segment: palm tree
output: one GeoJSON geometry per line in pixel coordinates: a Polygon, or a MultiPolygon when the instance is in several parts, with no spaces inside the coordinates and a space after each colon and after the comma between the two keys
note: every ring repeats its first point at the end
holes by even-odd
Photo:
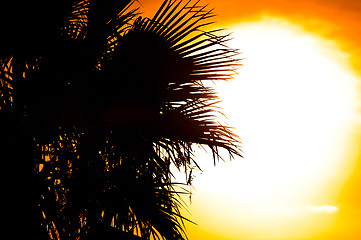
{"type": "Polygon", "coordinates": [[[49,14],[51,19],[40,32],[42,44],[34,40],[30,46],[1,51],[0,74],[1,100],[0,104],[1,123],[8,132],[6,138],[11,139],[13,128],[17,130],[16,140],[1,149],[1,154],[10,160],[17,148],[23,149],[22,153],[15,154],[16,159],[24,159],[31,163],[23,172],[32,168],[31,183],[38,188],[33,195],[34,213],[40,217],[42,227],[49,239],[186,239],[181,211],[182,205],[172,182],[171,163],[188,175],[187,184],[191,184],[191,169],[198,164],[192,153],[195,145],[209,146],[216,162],[220,157],[219,148],[226,149],[231,156],[240,155],[237,136],[233,134],[230,128],[217,121],[217,97],[214,89],[205,86],[204,82],[230,79],[240,61],[233,58],[239,52],[226,46],[229,36],[216,36],[219,30],[209,31],[201,30],[212,23],[208,20],[214,16],[213,12],[195,2],[178,0],[165,0],[153,18],[141,17],[137,8],[132,8],[135,2],[123,1],[77,0],[62,2],[54,14],[49,14]]]}

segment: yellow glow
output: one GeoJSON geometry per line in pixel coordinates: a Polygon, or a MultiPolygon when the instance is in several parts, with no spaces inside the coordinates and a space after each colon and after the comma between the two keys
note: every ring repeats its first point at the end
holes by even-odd
{"type": "Polygon", "coordinates": [[[237,159],[230,163],[221,163],[213,169],[211,161],[201,160],[206,158],[201,152],[197,155],[204,173],[196,177],[194,184],[196,190],[190,206],[191,218],[199,224],[197,233],[191,233],[195,227],[191,227],[190,237],[203,231],[218,237],[208,239],[263,239],[296,239],[311,238],[330,230],[339,213],[343,211],[342,203],[338,202],[338,196],[354,165],[356,150],[352,143],[352,134],[358,130],[360,119],[357,111],[360,106],[357,96],[360,78],[350,67],[349,55],[341,51],[336,43],[305,31],[302,27],[281,19],[267,17],[257,21],[232,26],[233,37],[232,46],[241,50],[245,59],[237,77],[232,82],[217,84],[225,113],[229,118],[230,125],[236,127],[236,132],[242,139],[245,159],[237,159]]]}

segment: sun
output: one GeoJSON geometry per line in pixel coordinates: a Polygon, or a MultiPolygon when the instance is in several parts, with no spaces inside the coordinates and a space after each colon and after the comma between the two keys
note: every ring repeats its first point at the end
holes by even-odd
{"type": "MultiPolygon", "coordinates": [[[[244,66],[236,80],[218,87],[220,98],[224,100],[223,107],[231,122],[238,130],[238,134],[243,138],[246,161],[251,163],[262,176],[269,177],[265,191],[271,191],[273,196],[281,193],[283,199],[292,188],[297,188],[299,193],[308,192],[317,185],[329,181],[329,178],[339,173],[340,168],[345,165],[344,157],[349,150],[348,133],[351,133],[357,105],[356,96],[356,84],[359,79],[352,70],[346,68],[348,55],[340,50],[335,42],[304,31],[301,26],[276,18],[264,18],[260,22],[241,26],[234,28],[234,44],[243,51],[244,61],[244,66]]],[[[260,189],[266,183],[255,181],[253,187],[260,189]]],[[[290,197],[294,197],[296,193],[292,193],[290,197]]]]}
{"type": "MultiPolygon", "coordinates": [[[[258,21],[239,24],[231,27],[233,34],[232,46],[241,50],[244,64],[235,79],[227,83],[218,83],[217,87],[225,114],[228,116],[230,125],[236,128],[236,133],[242,138],[244,158],[212,168],[211,163],[202,160],[200,164],[205,172],[194,180],[196,191],[191,208],[192,214],[215,234],[223,226],[225,233],[219,235],[228,235],[232,239],[239,239],[240,234],[248,239],[261,238],[261,232],[273,239],[288,239],[310,237],[328,227],[342,207],[337,201],[338,194],[351,171],[354,163],[352,155],[355,151],[351,136],[357,125],[357,109],[360,105],[356,98],[358,94],[357,85],[361,78],[350,68],[349,55],[342,51],[337,43],[305,30],[301,26],[279,18],[266,17],[258,21]],[[210,219],[217,219],[218,225],[210,219]],[[284,229],[277,232],[274,228],[284,229]]],[[[200,158],[204,158],[199,152],[200,158]]]]}

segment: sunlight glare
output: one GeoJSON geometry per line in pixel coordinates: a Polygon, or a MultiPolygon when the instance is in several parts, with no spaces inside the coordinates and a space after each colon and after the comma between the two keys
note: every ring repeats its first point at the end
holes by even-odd
{"type": "MultiPolygon", "coordinates": [[[[290,188],[297,188],[299,193],[306,189],[309,194],[311,185],[319,184],[326,181],[337,173],[345,162],[341,161],[349,149],[347,140],[355,115],[356,83],[358,79],[353,72],[344,68],[347,61],[348,55],[338,50],[336,43],[302,31],[302,28],[278,19],[266,19],[255,25],[251,24],[235,29],[234,37],[238,40],[234,44],[243,51],[244,61],[237,80],[222,85],[218,87],[220,98],[225,101],[223,106],[232,126],[236,126],[244,144],[244,154],[247,160],[255,169],[244,174],[257,172],[261,175],[270,178],[266,181],[268,186],[265,190],[275,195],[277,191],[284,193],[289,192],[290,188]]],[[[255,181],[253,188],[262,188],[264,178],[259,178],[261,182],[255,181]]]]}
{"type": "MultiPolygon", "coordinates": [[[[193,181],[196,191],[191,208],[195,215],[199,214],[211,227],[213,218],[223,222],[225,229],[232,227],[251,232],[247,239],[257,236],[257,232],[270,233],[277,227],[282,228],[284,232],[275,234],[274,239],[293,239],[291,235],[296,228],[304,234],[295,237],[309,237],[330,225],[338,211],[342,210],[342,206],[338,206],[337,196],[352,169],[353,164],[351,136],[357,125],[359,102],[357,98],[359,77],[350,67],[348,54],[341,51],[336,42],[305,31],[299,26],[282,19],[266,17],[259,21],[240,24],[232,27],[233,37],[232,46],[241,50],[244,64],[236,78],[228,83],[219,83],[217,86],[224,110],[229,119],[230,125],[236,127],[235,131],[241,138],[245,158],[235,160],[230,163],[220,163],[214,169],[211,163],[202,160],[199,164],[205,172],[193,181]],[[306,229],[301,229],[306,222],[310,226],[306,229]],[[206,210],[212,208],[212,216],[206,210]]],[[[201,159],[207,159],[206,155],[200,151],[197,156],[201,159]]],[[[221,229],[220,225],[208,228],[221,229]]]]}

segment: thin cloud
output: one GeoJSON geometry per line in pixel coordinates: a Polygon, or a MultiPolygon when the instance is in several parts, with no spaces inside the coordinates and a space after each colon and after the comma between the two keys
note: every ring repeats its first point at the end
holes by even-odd
{"type": "Polygon", "coordinates": [[[311,211],[319,213],[323,213],[332,214],[340,210],[339,209],[339,208],[335,206],[327,205],[323,205],[321,206],[307,206],[307,209],[311,210],[311,211]]]}

